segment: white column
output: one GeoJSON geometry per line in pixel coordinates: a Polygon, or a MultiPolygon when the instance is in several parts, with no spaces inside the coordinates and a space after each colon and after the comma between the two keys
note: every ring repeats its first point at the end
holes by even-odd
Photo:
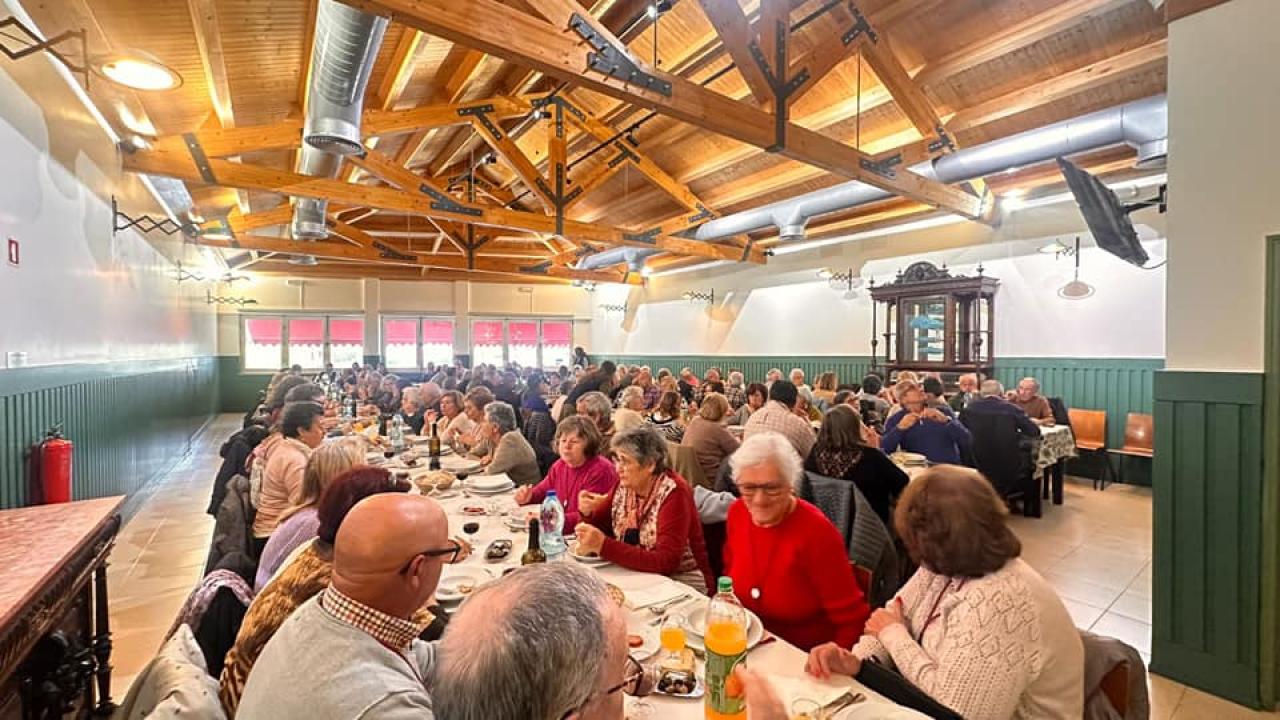
{"type": "Polygon", "coordinates": [[[470,320],[472,284],[467,281],[454,281],[453,286],[453,307],[455,327],[454,348],[455,355],[471,353],[471,331],[470,320]]]}
{"type": "Polygon", "coordinates": [[[381,344],[380,312],[381,308],[381,289],[380,280],[375,278],[364,278],[362,282],[362,306],[364,313],[364,337],[365,355],[381,355],[383,350],[381,344]]]}

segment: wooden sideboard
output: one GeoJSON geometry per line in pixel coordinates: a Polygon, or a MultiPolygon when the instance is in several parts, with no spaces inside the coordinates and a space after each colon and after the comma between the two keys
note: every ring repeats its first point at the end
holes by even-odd
{"type": "Polygon", "coordinates": [[[123,496],[0,511],[0,720],[38,720],[109,715],[115,707],[110,698],[111,644],[108,616],[106,562],[122,520],[119,513],[123,496]]]}

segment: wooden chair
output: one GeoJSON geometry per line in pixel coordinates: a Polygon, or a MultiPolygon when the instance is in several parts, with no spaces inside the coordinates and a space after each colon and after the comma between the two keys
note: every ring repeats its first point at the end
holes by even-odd
{"type": "Polygon", "coordinates": [[[1126,420],[1124,445],[1118,449],[1112,449],[1108,452],[1119,456],[1119,471],[1116,476],[1118,482],[1123,482],[1124,457],[1140,457],[1149,459],[1153,457],[1153,443],[1154,437],[1153,416],[1149,414],[1133,413],[1127,413],[1126,420]]]}
{"type": "Polygon", "coordinates": [[[1100,455],[1103,461],[1103,467],[1100,477],[1094,480],[1094,490],[1105,490],[1106,482],[1111,473],[1111,467],[1106,447],[1106,412],[1101,410],[1092,410],[1069,408],[1068,412],[1070,424],[1075,438],[1076,447],[1079,452],[1100,455]]]}

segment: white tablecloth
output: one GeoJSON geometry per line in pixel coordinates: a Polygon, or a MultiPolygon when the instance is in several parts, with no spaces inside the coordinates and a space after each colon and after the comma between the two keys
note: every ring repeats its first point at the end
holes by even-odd
{"type": "MultiPolygon", "coordinates": [[[[475,552],[461,565],[484,567],[496,579],[505,568],[518,566],[520,557],[528,543],[527,533],[509,531],[505,516],[513,514],[522,518],[525,513],[536,510],[536,505],[517,508],[511,492],[495,496],[467,495],[462,492],[453,492],[451,497],[437,498],[449,516],[450,535],[463,536],[462,527],[465,522],[479,522],[479,531],[470,537],[475,552]],[[492,563],[484,560],[484,551],[491,542],[501,537],[512,540],[513,551],[504,562],[492,563]],[[493,514],[478,517],[464,514],[463,507],[484,507],[493,514]]],[[[804,673],[806,653],[779,638],[748,653],[747,665],[776,681],[775,686],[788,708],[793,697],[805,697],[821,702],[830,701],[851,687],[869,699],[848,713],[841,713],[839,718],[901,717],[904,711],[850,678],[818,682],[804,673]]],[[[663,576],[631,571],[611,564],[596,568],[601,576],[628,595],[629,633],[656,636],[658,628],[647,623],[657,617],[646,609],[635,610],[631,597],[654,597],[690,592],[687,587],[663,576]]],[[[646,699],[653,708],[652,720],[702,719],[704,714],[702,701],[680,699],[654,695],[646,699]]],[[[425,473],[425,468],[414,468],[410,475],[425,473]]],[[[628,708],[635,701],[628,697],[628,708]]],[[[695,599],[688,602],[708,601],[695,599]]]]}

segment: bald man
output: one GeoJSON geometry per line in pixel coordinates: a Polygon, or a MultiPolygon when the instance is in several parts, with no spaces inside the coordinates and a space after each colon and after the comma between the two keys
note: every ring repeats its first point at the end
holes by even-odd
{"type": "Polygon", "coordinates": [[[448,519],[436,501],[417,495],[381,494],[362,499],[346,516],[335,538],[332,578],[328,588],[295,610],[266,645],[248,678],[236,717],[242,720],[408,720],[434,717],[426,681],[435,662],[435,647],[418,639],[425,626],[411,620],[434,592],[444,563],[451,562],[461,548],[448,537],[448,519]]]}
{"type": "Polygon", "coordinates": [[[608,594],[598,575],[572,562],[527,566],[477,591],[455,616],[440,643],[440,657],[433,686],[435,705],[440,717],[452,720],[517,720],[573,717],[577,720],[620,720],[623,716],[623,693],[636,694],[645,679],[628,657],[626,616],[608,594]]]}

